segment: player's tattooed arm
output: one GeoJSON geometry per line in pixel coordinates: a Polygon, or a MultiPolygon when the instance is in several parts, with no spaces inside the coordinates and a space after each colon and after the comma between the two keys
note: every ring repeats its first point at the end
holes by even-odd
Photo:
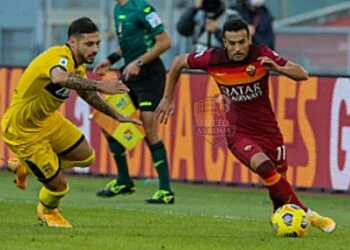
{"type": "Polygon", "coordinates": [[[142,125],[142,123],[140,120],[121,114],[115,110],[105,102],[97,92],[93,91],[89,91],[77,90],[78,95],[90,105],[96,109],[97,110],[103,113],[120,122],[129,122],[133,123],[137,125],[142,125]]]}
{"type": "Polygon", "coordinates": [[[118,116],[116,111],[105,102],[97,92],[93,91],[89,91],[77,90],[78,95],[90,105],[96,109],[97,110],[109,116],[114,119],[118,119],[118,116]]]}
{"type": "Polygon", "coordinates": [[[93,80],[86,79],[76,74],[72,73],[66,72],[66,70],[59,66],[52,68],[50,73],[51,75],[51,79],[54,84],[59,84],[67,88],[78,90],[82,90],[95,91],[99,90],[98,87],[98,82],[93,80]]]}
{"type": "Polygon", "coordinates": [[[106,78],[101,81],[96,81],[84,78],[76,74],[66,72],[63,68],[56,66],[51,71],[51,79],[54,84],[59,84],[67,88],[83,91],[97,91],[102,92],[108,94],[114,94],[120,92],[126,92],[130,90],[122,83],[118,79],[114,78],[106,78]]]}
{"type": "Polygon", "coordinates": [[[72,73],[68,73],[67,80],[65,84],[64,84],[66,88],[68,88],[78,90],[99,91],[98,84],[96,81],[84,78],[76,74],[72,73]]]}

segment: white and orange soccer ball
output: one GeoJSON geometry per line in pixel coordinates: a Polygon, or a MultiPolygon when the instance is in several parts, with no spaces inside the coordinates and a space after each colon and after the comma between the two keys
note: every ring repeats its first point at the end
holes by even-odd
{"type": "Polygon", "coordinates": [[[309,224],[306,214],[303,209],[296,205],[292,204],[286,204],[279,208],[275,212],[271,218],[271,223],[274,230],[276,236],[281,237],[304,237],[307,231],[309,224]]]}

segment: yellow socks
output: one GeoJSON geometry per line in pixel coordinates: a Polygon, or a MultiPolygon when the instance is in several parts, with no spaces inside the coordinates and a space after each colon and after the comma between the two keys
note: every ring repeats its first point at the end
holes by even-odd
{"type": "Polygon", "coordinates": [[[49,211],[54,209],[58,207],[60,201],[69,190],[69,187],[67,183],[66,189],[64,191],[56,192],[50,190],[43,186],[40,191],[39,194],[39,199],[40,203],[44,208],[44,210],[49,211]]]}

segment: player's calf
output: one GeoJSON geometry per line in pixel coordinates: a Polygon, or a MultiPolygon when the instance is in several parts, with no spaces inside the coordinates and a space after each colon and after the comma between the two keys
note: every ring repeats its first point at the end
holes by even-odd
{"type": "Polygon", "coordinates": [[[278,173],[273,162],[270,159],[261,163],[255,170],[263,180],[265,186],[269,191],[270,199],[281,204],[289,204],[289,203],[298,205],[300,207],[305,211],[309,210],[298,198],[292,189],[290,185],[287,180],[278,173]]]}

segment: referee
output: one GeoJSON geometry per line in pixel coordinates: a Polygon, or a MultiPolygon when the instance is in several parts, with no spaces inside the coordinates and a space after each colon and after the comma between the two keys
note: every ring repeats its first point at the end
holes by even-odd
{"type": "MultiPolygon", "coordinates": [[[[113,64],[117,62],[123,57],[125,65],[122,69],[122,73],[125,83],[130,90],[129,94],[136,108],[140,109],[140,113],[146,135],[146,141],[151,153],[154,165],[158,174],[159,180],[159,188],[152,197],[145,201],[154,204],[171,204],[175,202],[175,196],[170,187],[169,172],[166,150],[164,145],[158,133],[158,123],[153,119],[154,112],[162,97],[164,89],[166,77],[166,71],[163,63],[159,56],[171,47],[171,41],[158,14],[154,8],[144,0],[116,0],[117,3],[114,10],[114,17],[116,33],[119,41],[119,47],[105,59],[100,62],[94,69],[94,73],[103,74],[110,69],[113,64]]],[[[118,175],[116,179],[111,181],[101,190],[96,193],[99,197],[112,197],[120,194],[133,193],[135,190],[134,185],[129,175],[127,162],[125,154],[125,148],[113,138],[109,136],[108,141],[109,147],[113,154],[118,170],[118,175]]]]}

